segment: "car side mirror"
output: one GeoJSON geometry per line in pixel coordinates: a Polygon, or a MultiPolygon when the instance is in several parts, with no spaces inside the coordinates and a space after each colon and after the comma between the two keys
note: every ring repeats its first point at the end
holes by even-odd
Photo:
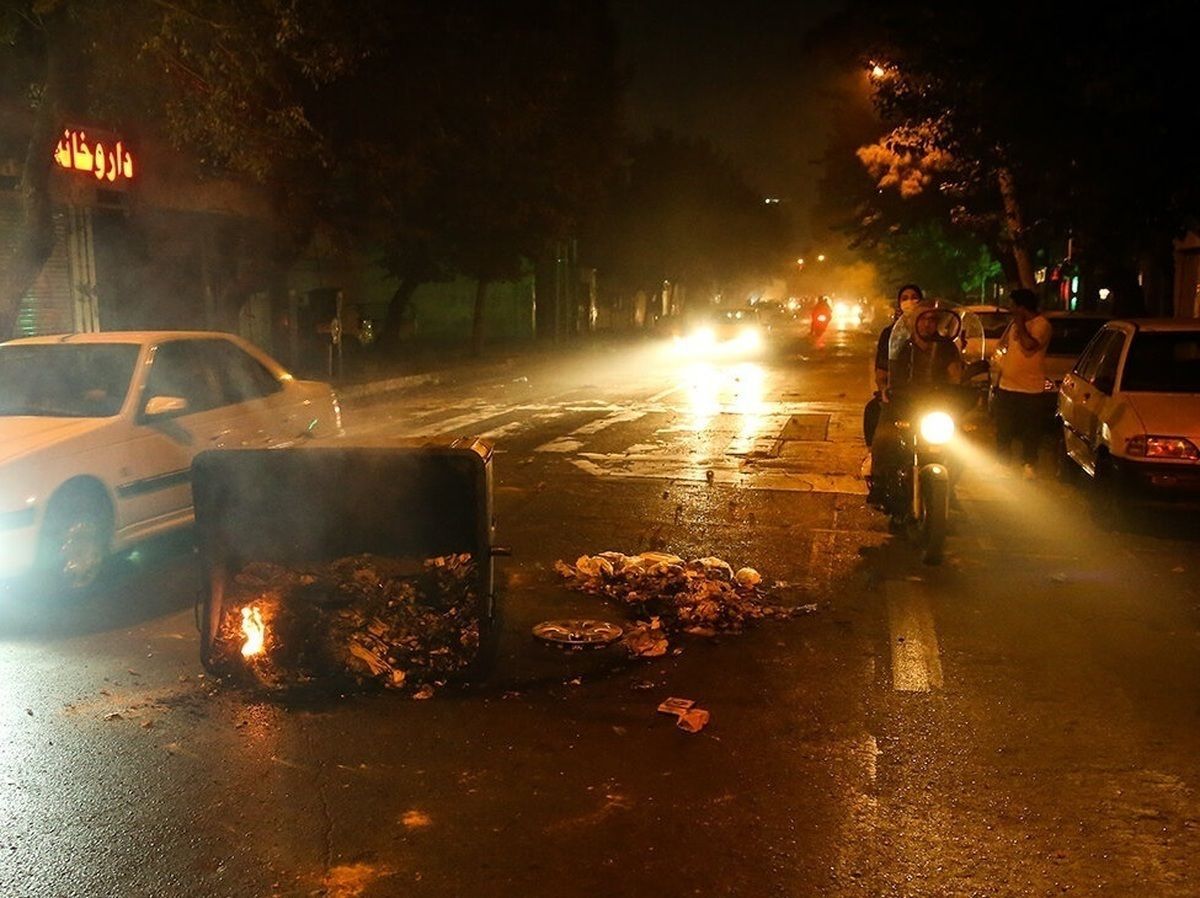
{"type": "Polygon", "coordinates": [[[154,396],[147,401],[143,414],[147,418],[155,418],[182,413],[188,409],[189,405],[185,398],[173,396],[154,396]]]}

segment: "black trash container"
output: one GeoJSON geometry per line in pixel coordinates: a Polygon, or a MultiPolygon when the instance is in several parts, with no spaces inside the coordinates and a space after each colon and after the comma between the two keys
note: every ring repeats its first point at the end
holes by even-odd
{"type": "Polygon", "coordinates": [[[492,446],[480,440],[460,440],[448,445],[398,443],[345,445],[335,443],[283,449],[219,450],[198,454],[192,469],[197,534],[205,577],[199,620],[202,662],[209,667],[232,578],[249,562],[268,562],[284,565],[318,564],[366,552],[405,561],[470,552],[475,562],[479,601],[480,665],[488,660],[497,627],[494,596],[493,555],[507,553],[495,547],[492,496],[492,446]]]}

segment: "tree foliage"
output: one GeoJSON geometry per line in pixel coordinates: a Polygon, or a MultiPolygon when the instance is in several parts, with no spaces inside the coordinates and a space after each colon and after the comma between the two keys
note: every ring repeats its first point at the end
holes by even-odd
{"type": "Polygon", "coordinates": [[[660,288],[664,281],[683,283],[694,289],[722,292],[748,276],[772,273],[786,256],[787,229],[778,206],[765,204],[762,195],[751,188],[729,161],[718,154],[711,144],[660,131],[633,145],[621,175],[611,191],[606,214],[595,239],[596,258],[618,290],[629,293],[660,288]]]}
{"type": "MultiPolygon", "coordinates": [[[[937,0],[901,5],[863,0],[850,4],[839,31],[846,46],[853,46],[861,66],[875,68],[875,102],[885,132],[864,155],[880,185],[903,187],[911,197],[938,192],[949,202],[950,222],[974,230],[994,246],[1016,225],[1021,233],[1006,236],[1065,251],[1068,235],[1085,254],[1132,257],[1149,246],[1163,243],[1200,210],[1197,180],[1190,173],[1186,119],[1193,65],[1188,20],[1181,7],[1156,0],[1131,6],[1092,8],[1084,16],[1074,7],[1018,1],[984,7],[937,0]]],[[[939,203],[918,204],[923,214],[941,214],[939,203]]],[[[886,217],[895,210],[882,201],[872,210],[886,217]]]]}
{"type": "MultiPolygon", "coordinates": [[[[394,2],[309,3],[287,0],[132,0],[114,17],[104,0],[25,0],[4,22],[25,67],[14,82],[57,127],[63,102],[53,99],[48,61],[70,45],[75,83],[90,88],[73,103],[76,112],[165,138],[209,170],[258,183],[275,204],[281,240],[294,253],[317,232],[335,247],[370,251],[407,291],[421,281],[458,272],[485,282],[514,275],[525,259],[574,229],[595,198],[615,151],[616,89],[613,38],[602,3],[531,0],[505,4],[394,2]]],[[[15,282],[0,303],[13,311],[24,285],[15,282]]],[[[50,162],[49,146],[28,147],[28,158],[50,162]]]]}

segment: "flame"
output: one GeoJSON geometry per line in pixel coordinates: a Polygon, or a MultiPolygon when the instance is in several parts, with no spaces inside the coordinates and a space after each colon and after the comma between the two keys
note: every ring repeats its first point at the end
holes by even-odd
{"type": "Polygon", "coordinates": [[[261,611],[257,606],[250,605],[242,608],[242,622],[241,629],[245,637],[241,652],[244,657],[249,658],[262,654],[264,650],[266,628],[261,611]]]}

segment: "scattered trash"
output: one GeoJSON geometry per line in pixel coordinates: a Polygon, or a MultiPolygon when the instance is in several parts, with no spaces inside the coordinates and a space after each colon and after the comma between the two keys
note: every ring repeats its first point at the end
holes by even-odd
{"type": "Polygon", "coordinates": [[[1067,582],[1069,577],[1064,573],[1058,573],[1051,575],[1049,579],[1053,582],[1058,584],[1062,584],[1067,582]]]}
{"type": "Polygon", "coordinates": [[[582,686],[582,679],[579,677],[575,677],[568,681],[567,680],[567,685],[574,686],[582,686]]]}
{"type": "Polygon", "coordinates": [[[533,627],[533,635],[540,640],[567,646],[578,646],[601,647],[609,645],[621,638],[624,631],[619,625],[607,621],[584,619],[567,619],[541,622],[533,627]]]}
{"type": "Polygon", "coordinates": [[[33,717],[34,713],[32,709],[27,708],[25,711],[28,716],[33,717]]]}
{"type": "Polygon", "coordinates": [[[680,631],[706,636],[739,631],[752,621],[765,618],[788,618],[797,612],[766,600],[761,587],[764,579],[754,568],[744,567],[736,571],[725,560],[711,556],[688,561],[666,552],[647,552],[631,556],[616,552],[604,552],[593,556],[583,555],[572,565],[559,560],[554,567],[573,589],[606,597],[630,609],[637,623],[626,628],[621,642],[632,655],[640,657],[660,657],[669,650],[669,634],[680,631]]]}
{"type": "Polygon", "coordinates": [[[1172,569],[1172,573],[1176,573],[1177,574],[1186,572],[1186,567],[1182,566],[1177,566],[1172,569]]]}
{"type": "Polygon", "coordinates": [[[113,712],[104,716],[103,720],[109,722],[123,720],[123,716],[117,712],[113,712]]]}
{"type": "Polygon", "coordinates": [[[149,729],[153,728],[154,724],[153,720],[146,720],[142,722],[141,727],[145,729],[149,729]]]}
{"type": "Polygon", "coordinates": [[[627,629],[622,643],[632,656],[652,658],[665,655],[669,647],[669,641],[662,631],[661,622],[657,617],[648,622],[639,623],[627,629]]]}
{"type": "Polygon", "coordinates": [[[739,586],[746,587],[755,587],[762,583],[762,577],[754,568],[744,567],[737,571],[734,577],[739,586]]]}
{"type": "Polygon", "coordinates": [[[707,725],[710,719],[710,715],[707,710],[699,709],[691,709],[679,715],[676,724],[677,728],[689,733],[698,733],[707,725]]]}
{"type": "Polygon", "coordinates": [[[696,704],[694,700],[670,697],[659,704],[657,711],[661,713],[679,715],[693,708],[696,704]]]}
{"type": "Polygon", "coordinates": [[[402,819],[403,825],[410,829],[415,829],[429,827],[432,823],[431,818],[426,814],[418,810],[411,810],[406,812],[402,819]]]}
{"type": "Polygon", "coordinates": [[[425,684],[418,689],[412,696],[414,700],[428,700],[434,696],[434,689],[430,684],[425,684]]]}
{"type": "Polygon", "coordinates": [[[696,733],[703,729],[709,721],[710,715],[708,711],[696,708],[694,700],[674,697],[669,697],[658,706],[657,712],[676,716],[676,726],[685,732],[696,733]]]}
{"type": "Polygon", "coordinates": [[[342,558],[329,563],[289,566],[260,562],[250,562],[235,576],[214,648],[214,666],[226,672],[252,676],[258,686],[284,688],[325,680],[395,689],[420,687],[423,682],[466,669],[476,657],[479,643],[479,603],[475,594],[474,565],[470,555],[441,556],[418,563],[369,554],[342,558]]]}

